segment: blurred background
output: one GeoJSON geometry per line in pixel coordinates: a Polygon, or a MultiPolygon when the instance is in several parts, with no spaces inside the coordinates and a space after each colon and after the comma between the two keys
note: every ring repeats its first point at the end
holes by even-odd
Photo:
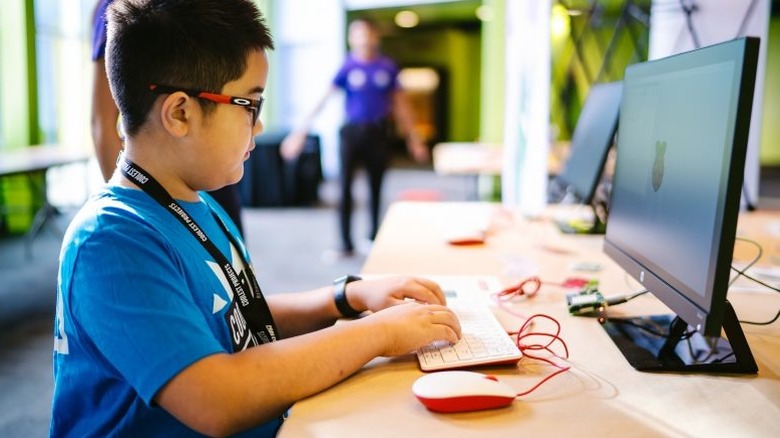
{"type": "MultiPolygon", "coordinates": [[[[513,46],[509,36],[521,22],[513,14],[542,7],[546,22],[531,44],[549,49],[549,94],[544,112],[544,158],[553,175],[567,155],[567,146],[588,93],[594,84],[621,80],[626,66],[652,58],[653,40],[663,34],[669,52],[686,50],[697,35],[707,37],[707,17],[733,6],[725,31],[738,37],[747,25],[758,26],[767,37],[761,42],[765,55],[760,111],[756,154],[758,207],[770,205],[780,194],[780,77],[780,0],[659,0],[462,0],[458,1],[328,0],[256,0],[266,17],[277,46],[269,55],[271,68],[262,118],[267,131],[257,142],[269,149],[256,149],[242,185],[248,245],[267,293],[320,286],[347,272],[359,272],[365,253],[337,262],[321,259],[320,252],[336,245],[335,180],[338,174],[337,146],[344,101],[331,99],[313,125],[314,149],[312,169],[304,170],[295,195],[275,193],[285,171],[278,157],[279,139],[308,113],[329,86],[347,51],[346,26],[355,17],[368,16],[379,24],[382,50],[401,65],[400,83],[410,96],[418,133],[432,150],[438,144],[502,145],[507,131],[506,109],[519,105],[507,91],[507,66],[531,56],[513,46]],[[667,16],[680,25],[659,31],[657,18],[667,16]]],[[[51,395],[51,340],[57,259],[62,233],[75,209],[103,183],[95,158],[88,157],[92,149],[89,122],[92,78],[91,29],[96,0],[2,0],[0,16],[0,169],[11,161],[11,154],[35,145],[53,144],[88,155],[84,161],[0,175],[0,436],[45,436],[51,395]],[[28,234],[41,209],[50,213],[37,236],[28,234]]],[[[435,163],[412,163],[399,136],[393,147],[394,155],[384,199],[387,203],[402,199],[502,201],[501,175],[453,175],[436,172],[435,163]]],[[[365,209],[365,193],[356,190],[357,210],[365,209]]],[[[364,213],[355,213],[357,229],[366,228],[364,213]]]]}

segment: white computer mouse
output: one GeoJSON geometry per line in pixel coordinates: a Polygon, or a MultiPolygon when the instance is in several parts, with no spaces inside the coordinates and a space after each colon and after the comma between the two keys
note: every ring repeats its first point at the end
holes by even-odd
{"type": "Polygon", "coordinates": [[[412,391],[419,401],[428,409],[435,412],[465,412],[499,408],[507,406],[516,398],[517,394],[513,389],[493,376],[469,371],[441,371],[422,376],[416,380],[412,387],[412,391]]]}

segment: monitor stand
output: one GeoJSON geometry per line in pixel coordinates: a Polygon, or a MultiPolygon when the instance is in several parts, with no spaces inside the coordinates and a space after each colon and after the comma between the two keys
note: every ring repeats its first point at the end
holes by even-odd
{"type": "Polygon", "coordinates": [[[675,315],[667,315],[627,318],[610,318],[603,323],[605,330],[632,366],[641,371],[665,371],[707,373],[722,373],[755,374],[758,369],[734,310],[730,303],[726,302],[723,325],[724,337],[717,338],[705,337],[692,329],[681,319],[675,315]]]}

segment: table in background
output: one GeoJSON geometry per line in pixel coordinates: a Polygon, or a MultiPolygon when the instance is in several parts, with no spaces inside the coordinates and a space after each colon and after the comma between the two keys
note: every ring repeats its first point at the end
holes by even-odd
{"type": "Polygon", "coordinates": [[[451,175],[464,176],[469,181],[471,196],[474,200],[479,199],[479,178],[483,175],[491,176],[500,175],[502,171],[503,155],[502,145],[486,143],[453,142],[435,144],[432,150],[432,159],[434,171],[440,175],[451,175]]]}
{"type": "MultiPolygon", "coordinates": [[[[375,359],[346,381],[295,405],[280,433],[281,437],[355,437],[440,436],[454,437],[497,436],[779,436],[780,425],[780,324],[762,326],[742,325],[759,368],[758,376],[707,375],[639,372],[631,367],[594,318],[568,316],[565,304],[567,290],[545,284],[535,298],[515,305],[515,311],[524,314],[543,313],[558,319],[562,325],[562,336],[568,344],[572,370],[547,382],[531,394],[517,399],[510,407],[497,410],[455,414],[438,414],[427,411],[413,396],[410,386],[422,375],[415,356],[375,359]]],[[[641,288],[602,252],[602,236],[563,235],[546,219],[527,220],[487,203],[432,203],[404,202],[391,205],[361,274],[496,275],[506,285],[537,273],[543,281],[554,282],[575,275],[590,275],[570,269],[577,262],[596,262],[603,268],[594,274],[605,296],[618,295],[641,288]],[[486,245],[455,247],[446,244],[443,237],[452,226],[470,226],[487,220],[491,225],[486,245]]],[[[739,234],[765,242],[765,260],[776,258],[780,232],[780,215],[754,211],[741,216],[739,234]]],[[[733,293],[729,297],[741,319],[768,320],[780,306],[777,294],[754,291],[733,293]]],[[[521,393],[555,369],[524,358],[517,367],[488,367],[478,371],[494,374],[521,393]]],[[[610,310],[611,317],[668,312],[666,308],[649,294],[610,310]]],[[[496,314],[506,327],[518,329],[520,319],[497,307],[496,314]]],[[[753,253],[746,247],[736,257],[749,259],[753,253]]]]}
{"type": "Polygon", "coordinates": [[[88,161],[93,155],[92,151],[83,148],[49,144],[26,147],[8,150],[0,150],[0,178],[15,175],[27,175],[30,186],[32,192],[43,200],[41,207],[36,211],[30,228],[26,234],[26,245],[28,257],[31,256],[32,242],[47,221],[57,213],[57,209],[48,202],[45,173],[50,168],[88,161]],[[44,173],[42,184],[38,183],[35,177],[40,172],[44,173]]]}
{"type": "MultiPolygon", "coordinates": [[[[434,171],[440,175],[455,175],[464,176],[470,180],[471,190],[475,200],[479,199],[479,177],[484,176],[498,176],[502,174],[503,168],[503,144],[467,142],[445,142],[434,145],[432,152],[434,171]]],[[[569,142],[556,142],[551,145],[548,155],[547,166],[548,175],[553,176],[558,175],[564,167],[569,151],[569,142]]]]}

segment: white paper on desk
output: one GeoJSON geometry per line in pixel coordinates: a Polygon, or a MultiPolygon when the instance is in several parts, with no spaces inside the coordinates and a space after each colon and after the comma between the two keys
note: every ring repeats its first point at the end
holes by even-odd
{"type": "MultiPolygon", "coordinates": [[[[430,279],[439,284],[447,296],[448,305],[488,305],[492,304],[491,295],[501,290],[502,286],[497,277],[488,275],[426,275],[423,274],[414,276],[430,279]]],[[[365,279],[378,278],[384,277],[384,275],[371,275],[362,277],[365,279]]]]}
{"type": "MultiPolygon", "coordinates": [[[[770,266],[753,266],[746,271],[746,274],[751,276],[775,288],[780,288],[780,267],[770,266]]],[[[729,292],[757,292],[776,293],[776,291],[752,281],[744,276],[740,278],[729,288],[729,292]]],[[[743,269],[741,267],[737,269],[743,269]]]]}

